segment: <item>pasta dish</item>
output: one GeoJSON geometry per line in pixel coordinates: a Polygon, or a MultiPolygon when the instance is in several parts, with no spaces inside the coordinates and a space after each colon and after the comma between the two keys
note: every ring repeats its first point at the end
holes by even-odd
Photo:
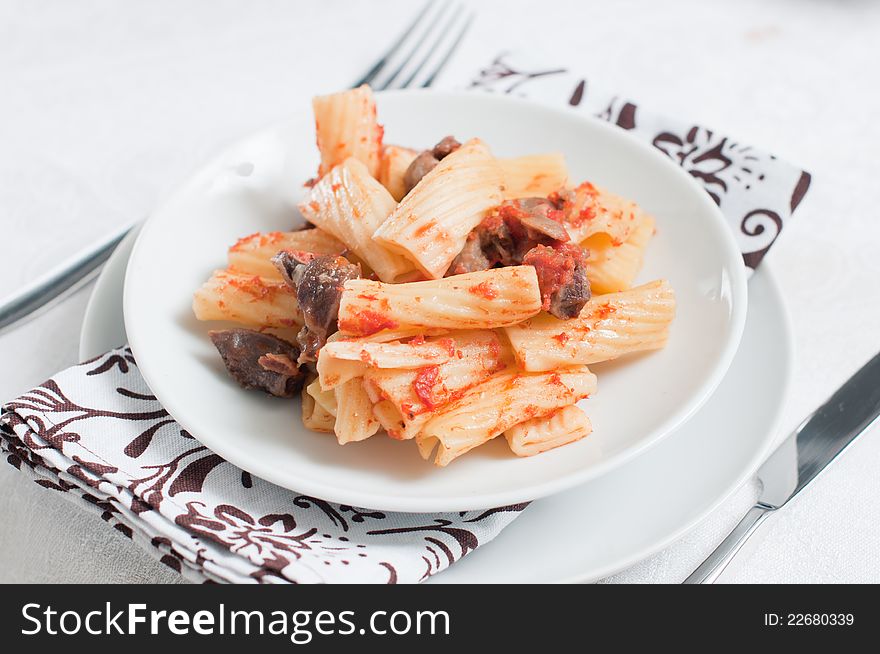
{"type": "Polygon", "coordinates": [[[632,202],[589,182],[572,184],[562,154],[550,153],[498,159],[478,136],[461,142],[447,135],[425,151],[384,143],[371,88],[364,87],[313,99],[320,165],[299,209],[306,222],[304,228],[286,232],[256,232],[229,247],[227,267],[214,273],[194,294],[193,309],[198,320],[236,322],[236,326],[208,332],[230,375],[242,386],[282,398],[301,397],[303,425],[312,430],[334,434],[340,444],[364,440],[383,432],[392,439],[414,441],[422,457],[442,467],[475,447],[503,434],[513,455],[530,456],[585,438],[593,429],[581,401],[595,394],[598,380],[589,365],[665,346],[675,311],[674,292],[664,279],[633,286],[655,228],[654,218],[632,202]]]}

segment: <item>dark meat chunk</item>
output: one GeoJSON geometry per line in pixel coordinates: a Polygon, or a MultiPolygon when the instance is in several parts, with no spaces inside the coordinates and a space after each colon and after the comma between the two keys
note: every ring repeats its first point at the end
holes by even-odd
{"type": "Polygon", "coordinates": [[[435,157],[431,151],[427,150],[422,152],[411,162],[404,175],[404,185],[406,193],[409,193],[425,175],[429,173],[440,161],[435,157]]]}
{"type": "Polygon", "coordinates": [[[484,254],[492,265],[515,265],[519,263],[517,241],[510,226],[517,229],[518,225],[513,223],[499,210],[493,212],[482,221],[475,230],[478,236],[484,254]]]}
{"type": "Polygon", "coordinates": [[[584,251],[576,245],[561,244],[554,247],[538,245],[525,254],[521,263],[535,267],[541,292],[543,305],[542,309],[561,319],[568,319],[576,317],[590,299],[590,288],[586,273],[586,264],[584,251]]]}
{"type": "Polygon", "coordinates": [[[295,289],[298,287],[298,279],[307,264],[318,255],[311,253],[287,249],[277,253],[271,260],[280,273],[283,279],[291,286],[295,289]]]}
{"type": "Polygon", "coordinates": [[[431,152],[437,160],[441,160],[461,147],[461,143],[456,140],[453,136],[446,136],[433,147],[431,152]]]}
{"type": "Polygon", "coordinates": [[[296,346],[273,335],[252,330],[240,329],[210,331],[210,338],[220,354],[228,372],[242,387],[249,389],[258,389],[277,397],[293,397],[301,387],[305,376],[299,369],[296,363],[300,353],[296,346]]]}
{"type": "Polygon", "coordinates": [[[345,282],[360,277],[361,271],[359,265],[350,263],[344,256],[328,255],[317,255],[289,250],[285,250],[278,253],[272,260],[283,276],[297,291],[297,303],[303,314],[305,325],[299,333],[297,339],[302,349],[299,356],[298,363],[302,364],[316,361],[318,351],[324,344],[328,336],[337,331],[337,323],[339,306],[345,282]]]}
{"type": "Polygon", "coordinates": [[[492,267],[492,263],[484,254],[479,236],[476,231],[472,231],[468,236],[465,246],[453,261],[448,270],[446,276],[486,270],[492,267]]]}
{"type": "Polygon", "coordinates": [[[484,270],[497,265],[505,266],[521,264],[524,255],[538,245],[554,246],[569,241],[569,235],[561,223],[562,213],[546,198],[525,198],[504,202],[488,215],[470,234],[464,248],[447,271],[447,275],[484,270]]]}
{"type": "Polygon", "coordinates": [[[446,136],[431,149],[422,151],[411,163],[404,175],[404,186],[407,194],[413,189],[424,176],[430,172],[441,160],[462,146],[453,136],[446,136]]]}
{"type": "Polygon", "coordinates": [[[533,231],[544,235],[553,240],[566,243],[570,238],[567,232],[561,223],[562,215],[549,201],[543,198],[526,198],[514,201],[510,204],[517,210],[516,217],[522,225],[533,231]]]}

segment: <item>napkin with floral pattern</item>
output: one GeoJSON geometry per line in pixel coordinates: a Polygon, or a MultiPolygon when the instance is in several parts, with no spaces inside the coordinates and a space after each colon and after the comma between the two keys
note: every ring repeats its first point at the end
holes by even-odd
{"type": "MultiPolygon", "coordinates": [[[[395,583],[424,581],[495,537],[527,506],[523,504],[480,511],[432,514],[403,514],[336,504],[274,486],[230,464],[182,429],[157,401],[138,372],[135,360],[128,347],[122,347],[61,372],[35,389],[4,405],[0,417],[0,446],[8,462],[40,484],[99,514],[108,524],[191,581],[284,583],[337,582],[395,583]]],[[[565,68],[539,65],[520,54],[502,54],[485,67],[466,85],[470,88],[522,95],[539,101],[573,106],[613,123],[654,145],[699,181],[724,213],[740,244],[747,267],[756,268],[809,188],[811,175],[764,152],[696,124],[648,112],[631,100],[594,91],[586,79],[565,68]]]]}
{"type": "Polygon", "coordinates": [[[130,349],[123,347],[62,372],[36,388],[4,406],[0,427],[0,440],[8,462],[46,488],[60,492],[98,514],[114,528],[190,579],[232,582],[419,582],[442,570],[498,534],[526,505],[519,505],[481,511],[432,514],[402,514],[336,504],[282,489],[237,468],[199,443],[173,420],[151,393],[138,370],[130,349]]]}

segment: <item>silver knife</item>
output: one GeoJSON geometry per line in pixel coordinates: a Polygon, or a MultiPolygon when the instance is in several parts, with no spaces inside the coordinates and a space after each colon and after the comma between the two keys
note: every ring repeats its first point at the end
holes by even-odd
{"type": "Polygon", "coordinates": [[[780,446],[759,469],[757,474],[762,486],[758,501],[718,547],[684,582],[689,584],[714,583],[746,541],[767,517],[790,501],[824,469],[880,415],[880,354],[877,354],[834,393],[831,398],[810,415],[780,446]]]}

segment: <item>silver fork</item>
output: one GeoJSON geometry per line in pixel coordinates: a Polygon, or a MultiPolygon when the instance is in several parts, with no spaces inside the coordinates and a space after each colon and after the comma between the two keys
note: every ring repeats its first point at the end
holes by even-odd
{"type": "MultiPolygon", "coordinates": [[[[462,5],[440,0],[429,0],[389,48],[363,76],[352,84],[352,88],[368,83],[378,90],[431,87],[461,43],[474,18],[474,12],[465,12],[462,5]]],[[[0,334],[36,314],[85,284],[97,273],[126,235],[144,222],[138,221],[110,235],[16,292],[0,305],[0,334]]]]}

